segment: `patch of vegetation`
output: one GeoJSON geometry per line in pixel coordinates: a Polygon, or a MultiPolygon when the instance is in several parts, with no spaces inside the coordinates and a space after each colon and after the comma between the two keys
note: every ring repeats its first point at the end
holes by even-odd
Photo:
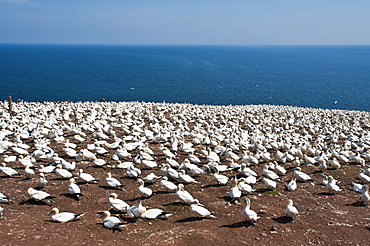
{"type": "Polygon", "coordinates": [[[269,190],[264,193],[268,194],[271,194],[275,195],[279,194],[279,192],[275,190],[269,190]]]}

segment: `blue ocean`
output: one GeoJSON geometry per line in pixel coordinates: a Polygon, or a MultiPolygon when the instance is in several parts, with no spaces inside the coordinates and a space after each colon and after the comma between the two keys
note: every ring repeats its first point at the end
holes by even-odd
{"type": "Polygon", "coordinates": [[[321,108],[370,111],[370,46],[167,46],[93,45],[46,45],[0,44],[0,100],[6,100],[8,96],[12,96],[13,100],[38,101],[101,101],[103,98],[108,101],[117,101],[172,102],[199,104],[227,105],[269,104],[321,108]]]}

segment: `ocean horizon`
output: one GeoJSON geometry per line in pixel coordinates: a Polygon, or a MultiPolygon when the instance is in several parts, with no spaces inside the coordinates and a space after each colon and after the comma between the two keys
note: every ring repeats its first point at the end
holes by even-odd
{"type": "Polygon", "coordinates": [[[0,44],[0,79],[1,83],[0,100],[7,100],[7,96],[12,96],[13,100],[36,101],[101,101],[103,98],[108,101],[132,101],[182,103],[219,105],[248,105],[266,104],[316,108],[354,110],[370,111],[370,45],[342,46],[309,46],[303,45],[285,46],[223,46],[133,45],[56,45],[22,44],[0,44]]]}

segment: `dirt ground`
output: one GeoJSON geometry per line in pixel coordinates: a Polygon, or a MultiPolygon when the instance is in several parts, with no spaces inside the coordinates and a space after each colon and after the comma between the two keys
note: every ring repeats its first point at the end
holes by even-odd
{"type": "MultiPolygon", "coordinates": [[[[78,162],[76,168],[72,173],[76,175],[78,169],[82,168],[97,179],[99,183],[87,183],[77,180],[83,195],[78,201],[70,196],[67,189],[68,179],[61,179],[55,173],[45,174],[49,182],[44,190],[51,194],[53,203],[47,202],[37,202],[30,200],[26,190],[30,187],[37,187],[38,174],[30,180],[20,176],[9,177],[0,173],[0,191],[10,198],[10,202],[0,204],[4,209],[4,219],[0,220],[0,245],[7,245],[191,245],[313,245],[370,245],[370,208],[357,202],[359,194],[352,190],[352,182],[361,183],[357,176],[360,166],[354,163],[347,164],[338,169],[328,169],[324,172],[340,181],[339,185],[342,190],[333,194],[328,193],[327,188],[321,184],[322,177],[316,166],[302,166],[302,170],[312,177],[313,181],[299,182],[296,191],[286,191],[286,184],[293,178],[293,166],[290,161],[282,165],[287,169],[287,173],[278,184],[274,191],[267,190],[262,182],[258,181],[253,187],[256,191],[246,195],[251,201],[251,209],[257,212],[260,219],[252,225],[246,222],[240,214],[246,202],[241,197],[237,203],[232,203],[229,194],[231,182],[226,185],[218,185],[210,172],[200,176],[192,176],[200,183],[194,184],[186,184],[185,188],[207,208],[215,214],[216,218],[212,219],[195,217],[189,210],[189,205],[181,203],[173,191],[167,191],[158,183],[144,185],[154,190],[154,195],[141,201],[148,208],[159,208],[173,215],[168,218],[152,220],[140,219],[134,222],[125,212],[120,213],[111,208],[107,196],[114,191],[119,197],[131,205],[135,205],[140,197],[137,190],[139,183],[135,179],[127,177],[126,170],[115,168],[116,162],[110,158],[115,151],[110,149],[108,154],[98,156],[107,161],[108,165],[101,167],[95,166],[89,161],[78,162]],[[52,222],[48,214],[54,206],[62,212],[86,213],[79,220],[65,223],[52,222]],[[101,215],[104,210],[109,210],[127,224],[119,230],[111,230],[103,227],[101,215]],[[299,212],[299,217],[294,221],[289,221],[283,216],[288,199],[292,199],[299,212]],[[124,184],[124,190],[109,188],[105,182],[105,174],[110,172],[124,184]]],[[[160,143],[149,141],[149,145],[155,153],[154,158],[158,164],[165,163],[165,157],[159,149],[160,143]]],[[[66,160],[72,162],[74,158],[69,157],[62,152],[63,143],[52,142],[50,146],[66,160]]],[[[160,175],[159,167],[149,169],[140,164],[142,178],[151,172],[160,175]]],[[[80,149],[86,148],[87,142],[93,142],[92,133],[86,137],[89,141],[81,143],[76,142],[71,135],[64,135],[72,142],[78,143],[80,149]]],[[[17,162],[6,164],[22,174],[24,168],[17,162]]],[[[262,177],[262,163],[249,166],[262,177]]],[[[185,152],[178,151],[177,161],[180,163],[187,157],[185,152]]],[[[230,178],[234,177],[236,173],[233,169],[222,173],[230,178]]],[[[34,141],[30,139],[23,142],[31,146],[30,153],[34,150],[34,141]]],[[[39,164],[49,165],[49,161],[43,160],[35,163],[36,168],[39,164]]],[[[0,154],[0,160],[6,155],[15,155],[11,151],[0,154]]],[[[203,165],[209,163],[207,159],[199,155],[203,165]]],[[[138,149],[131,152],[133,157],[138,153],[138,149]]],[[[200,149],[203,145],[196,145],[195,149],[200,149]]],[[[123,133],[116,129],[119,137],[123,133]]],[[[242,152],[235,152],[241,156],[242,152]]],[[[172,180],[176,184],[181,182],[172,180]]]]}

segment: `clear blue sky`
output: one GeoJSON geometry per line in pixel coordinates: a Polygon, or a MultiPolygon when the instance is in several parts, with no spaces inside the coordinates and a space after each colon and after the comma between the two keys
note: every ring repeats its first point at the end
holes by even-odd
{"type": "Polygon", "coordinates": [[[0,0],[0,43],[34,43],[67,44],[148,44],[223,45],[281,45],[352,44],[370,44],[370,0],[236,0],[86,0],[0,0]]]}

